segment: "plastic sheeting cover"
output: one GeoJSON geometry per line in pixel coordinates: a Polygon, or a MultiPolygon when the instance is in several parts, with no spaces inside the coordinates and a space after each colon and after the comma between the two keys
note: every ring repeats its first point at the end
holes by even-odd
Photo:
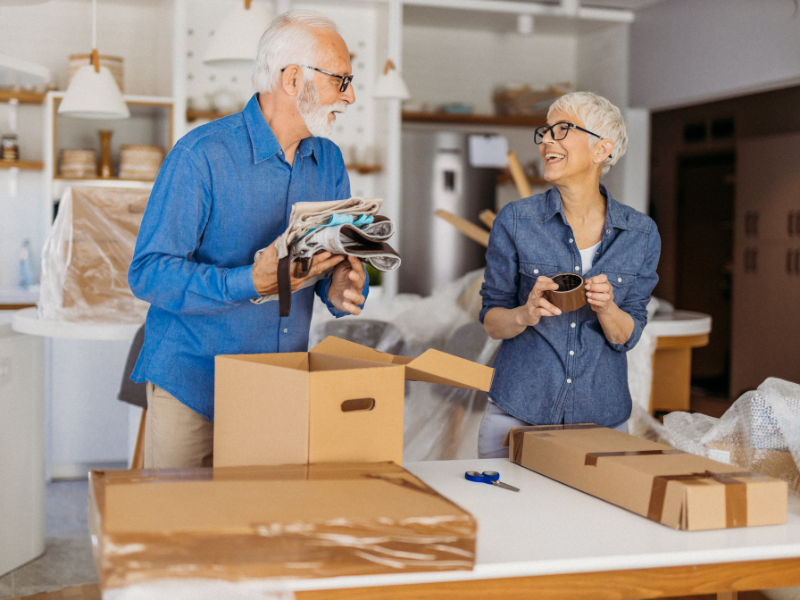
{"type": "Polygon", "coordinates": [[[143,323],[149,304],[134,297],[127,283],[127,273],[133,254],[137,235],[149,194],[148,190],[96,187],[72,187],[67,190],[59,205],[59,212],[42,250],[42,270],[39,315],[42,319],[74,321],[130,323],[143,323]]]}
{"type": "Polygon", "coordinates": [[[665,416],[664,423],[671,436],[675,446],[680,449],[784,480],[795,493],[800,493],[800,400],[800,385],[776,378],[768,378],[756,389],[740,396],[719,420],[699,413],[674,412],[665,416]]]}

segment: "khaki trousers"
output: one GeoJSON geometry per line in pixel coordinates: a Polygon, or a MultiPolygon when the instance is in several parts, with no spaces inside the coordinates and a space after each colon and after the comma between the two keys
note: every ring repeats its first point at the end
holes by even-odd
{"type": "Polygon", "coordinates": [[[209,467],[213,466],[213,423],[198,413],[186,406],[162,388],[148,382],[146,385],[147,407],[144,456],[145,468],[176,468],[209,467]]]}

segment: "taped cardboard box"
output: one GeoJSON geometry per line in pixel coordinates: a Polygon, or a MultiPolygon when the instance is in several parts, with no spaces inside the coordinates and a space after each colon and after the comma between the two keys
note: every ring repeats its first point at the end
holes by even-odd
{"type": "Polygon", "coordinates": [[[356,575],[473,569],[475,556],[476,522],[472,516],[402,468],[391,463],[347,464],[136,471],[93,471],[90,475],[90,503],[89,518],[95,561],[102,590],[170,578],[204,578],[231,581],[272,578],[314,578],[356,575]]]}
{"type": "Polygon", "coordinates": [[[415,359],[385,353],[334,337],[328,337],[308,352],[298,353],[217,356],[215,370],[215,409],[214,466],[236,466],[347,462],[372,462],[391,461],[402,465],[403,446],[404,382],[409,379],[485,391],[490,389],[494,369],[432,349],[415,359]]]}
{"type": "Polygon", "coordinates": [[[591,424],[513,427],[509,432],[510,460],[539,473],[670,527],[685,530],[701,530],[748,526],[781,524],[786,523],[788,492],[785,482],[678,450],[640,438],[591,424]]]}

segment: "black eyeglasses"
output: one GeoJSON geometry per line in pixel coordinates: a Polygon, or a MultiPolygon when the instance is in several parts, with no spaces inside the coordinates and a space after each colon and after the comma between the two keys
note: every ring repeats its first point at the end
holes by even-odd
{"type": "Polygon", "coordinates": [[[534,140],[535,144],[539,145],[543,142],[544,138],[549,131],[553,140],[560,140],[564,139],[572,128],[579,130],[603,140],[602,136],[568,122],[560,122],[550,126],[544,126],[538,127],[535,131],[534,140]]]}
{"type": "MultiPolygon", "coordinates": [[[[341,84],[338,92],[345,92],[353,79],[354,75],[350,75],[344,76],[340,75],[324,70],[311,66],[298,64],[299,67],[309,68],[332,77],[337,78],[341,80],[341,84]]],[[[286,67],[281,69],[281,73],[285,71],[286,67]]]]}

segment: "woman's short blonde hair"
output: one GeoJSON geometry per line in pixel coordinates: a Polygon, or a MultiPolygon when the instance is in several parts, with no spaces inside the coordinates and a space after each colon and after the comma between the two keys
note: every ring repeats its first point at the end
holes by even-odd
{"type": "MultiPolygon", "coordinates": [[[[614,141],[614,149],[611,155],[607,158],[602,167],[601,176],[606,174],[615,163],[625,154],[628,142],[626,125],[620,110],[607,99],[591,92],[572,92],[557,99],[550,107],[548,111],[548,120],[553,111],[558,111],[575,115],[583,122],[584,128],[604,138],[614,141]]],[[[588,136],[590,148],[599,140],[592,136],[588,136]]]]}

